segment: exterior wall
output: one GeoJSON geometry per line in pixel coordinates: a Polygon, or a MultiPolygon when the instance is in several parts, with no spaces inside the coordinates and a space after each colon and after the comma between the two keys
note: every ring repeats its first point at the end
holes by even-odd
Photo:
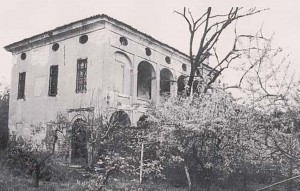
{"type": "MultiPolygon", "coordinates": [[[[160,72],[161,69],[166,68],[172,72],[175,82],[179,76],[183,74],[188,75],[190,71],[189,62],[186,58],[171,50],[165,48],[146,39],[140,37],[133,33],[130,33],[123,29],[117,26],[110,24],[112,25],[106,25],[108,33],[109,42],[106,46],[106,57],[107,59],[105,63],[110,65],[113,64],[112,59],[112,55],[116,52],[121,52],[126,55],[130,60],[132,64],[133,72],[132,92],[131,93],[132,96],[124,95],[115,92],[114,93],[110,83],[115,76],[113,75],[114,71],[112,71],[113,67],[109,66],[106,67],[106,75],[105,79],[109,79],[105,85],[104,89],[109,90],[112,98],[114,98],[115,104],[114,106],[124,110],[128,112],[131,117],[131,121],[135,124],[146,109],[142,106],[146,103],[146,100],[142,98],[137,97],[137,76],[138,66],[141,61],[146,61],[152,65],[155,71],[156,80],[155,95],[152,100],[156,100],[159,94],[160,72]],[[126,37],[128,41],[128,46],[122,46],[119,41],[122,36],[126,37]],[[146,55],[145,50],[147,47],[151,50],[152,54],[149,56],[146,55]],[[168,55],[171,59],[171,64],[166,63],[165,58],[168,55]],[[187,71],[182,71],[182,64],[187,64],[187,71]]],[[[173,90],[172,94],[175,95],[177,94],[177,83],[172,83],[173,90]]]]}
{"type": "Polygon", "coordinates": [[[171,83],[171,95],[175,96],[177,93],[177,80],[180,75],[189,75],[190,71],[190,66],[188,58],[184,55],[149,38],[127,28],[108,20],[91,23],[85,23],[87,26],[76,25],[77,29],[67,33],[62,28],[55,40],[44,42],[37,46],[28,46],[23,50],[18,50],[13,52],[10,106],[9,117],[9,126],[11,134],[33,140],[41,140],[45,137],[46,131],[42,131],[36,136],[31,135],[32,127],[39,125],[46,128],[48,122],[56,121],[56,116],[60,113],[67,113],[70,122],[74,122],[77,118],[81,118],[88,123],[105,108],[110,108],[114,110],[123,110],[128,114],[133,125],[135,125],[139,118],[146,110],[147,100],[143,98],[137,97],[137,85],[138,67],[141,62],[146,61],[154,68],[154,77],[152,83],[152,100],[156,101],[160,93],[160,71],[165,68],[169,69],[172,74],[174,82],[171,83]],[[84,93],[75,93],[76,85],[77,60],[87,58],[87,91],[84,93]],[[121,87],[116,82],[121,82],[120,75],[117,75],[114,67],[116,56],[120,56],[120,58],[129,63],[128,77],[122,83],[129,84],[130,88],[123,92],[119,92],[116,87],[121,87]],[[50,65],[58,65],[58,94],[54,97],[48,96],[50,65]],[[18,89],[18,80],[20,72],[26,72],[25,93],[25,99],[17,99],[18,89]],[[79,43],[79,37],[83,34],[88,34],[88,41],[84,44],[79,43]],[[121,45],[119,38],[123,36],[129,41],[127,46],[121,45]],[[52,51],[52,46],[56,41],[59,45],[59,49],[56,51],[52,51]],[[26,52],[27,56],[25,60],[21,60],[20,56],[22,52],[26,52]],[[147,56],[144,49],[148,47],[153,54],[147,56]],[[171,57],[171,62],[169,65],[165,60],[166,56],[171,57]],[[182,64],[187,64],[187,70],[183,72],[182,64]]]}
{"type": "Polygon", "coordinates": [[[52,43],[32,50],[26,51],[27,56],[25,60],[20,60],[20,54],[13,55],[13,64],[11,86],[10,111],[9,123],[10,131],[25,136],[30,134],[30,125],[45,124],[50,121],[54,121],[58,113],[62,113],[70,109],[90,107],[92,94],[98,91],[101,87],[103,83],[103,77],[104,73],[102,68],[104,61],[105,32],[102,30],[87,34],[89,37],[88,43],[82,44],[78,43],[79,35],[59,42],[60,47],[55,53],[52,49],[52,43]],[[87,75],[87,93],[75,93],[76,81],[77,59],[88,58],[87,75]],[[59,65],[58,78],[58,94],[54,97],[48,96],[49,78],[50,65],[59,65]],[[17,99],[18,89],[18,80],[20,72],[26,72],[25,99],[17,99]]]}

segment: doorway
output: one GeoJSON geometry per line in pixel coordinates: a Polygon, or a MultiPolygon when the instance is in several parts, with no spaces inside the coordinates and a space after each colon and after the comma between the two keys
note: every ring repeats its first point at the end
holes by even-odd
{"type": "Polygon", "coordinates": [[[72,142],[71,146],[72,150],[71,155],[71,162],[74,164],[82,165],[87,164],[88,160],[87,140],[87,123],[81,119],[77,119],[73,124],[72,129],[72,142]]]}

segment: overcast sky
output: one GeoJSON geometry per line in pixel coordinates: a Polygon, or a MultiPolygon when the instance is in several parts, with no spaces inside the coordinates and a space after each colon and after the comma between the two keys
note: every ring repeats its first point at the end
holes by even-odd
{"type": "Polygon", "coordinates": [[[299,49],[300,51],[300,13],[298,4],[296,0],[282,1],[267,0],[261,1],[252,0],[246,1],[221,0],[217,1],[195,0],[129,0],[0,0],[0,55],[1,61],[0,76],[0,80],[6,79],[9,84],[11,69],[11,53],[5,51],[2,47],[12,43],[75,21],[98,14],[106,14],[116,19],[126,23],[143,32],[186,53],[188,49],[188,32],[186,24],[182,18],[176,14],[174,14],[174,10],[183,10],[184,6],[188,7],[196,17],[202,14],[209,5],[213,7],[213,13],[221,13],[229,10],[231,6],[243,6],[246,8],[256,7],[261,8],[270,8],[270,10],[258,15],[239,21],[238,26],[238,32],[254,34],[263,24],[263,30],[267,36],[275,32],[275,44],[284,48],[287,53],[291,53],[291,59],[296,65],[296,70],[300,70],[297,62],[300,58],[299,49]]]}

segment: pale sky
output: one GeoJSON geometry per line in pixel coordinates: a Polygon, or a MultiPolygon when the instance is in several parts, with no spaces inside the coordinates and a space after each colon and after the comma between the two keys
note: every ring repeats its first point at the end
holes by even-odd
{"type": "MultiPolygon", "coordinates": [[[[255,16],[238,21],[238,32],[254,34],[263,24],[263,30],[267,36],[275,33],[274,43],[284,49],[287,53],[291,53],[291,59],[296,65],[295,70],[300,71],[298,64],[300,57],[298,50],[300,50],[300,14],[298,1],[294,0],[276,2],[273,0],[243,0],[221,0],[217,1],[209,0],[132,0],[30,0],[0,0],[0,55],[1,61],[0,76],[0,80],[6,79],[8,83],[10,82],[11,64],[11,53],[5,51],[3,47],[12,43],[75,21],[98,14],[106,14],[131,26],[169,45],[186,53],[188,52],[188,41],[189,35],[186,24],[182,18],[172,12],[175,10],[182,11],[184,6],[190,9],[196,17],[200,15],[206,10],[208,6],[212,6],[212,13],[222,13],[226,12],[233,6],[242,6],[246,8],[256,7],[261,8],[270,8],[270,10],[255,16]]],[[[224,35],[223,39],[231,39],[224,35]]]]}

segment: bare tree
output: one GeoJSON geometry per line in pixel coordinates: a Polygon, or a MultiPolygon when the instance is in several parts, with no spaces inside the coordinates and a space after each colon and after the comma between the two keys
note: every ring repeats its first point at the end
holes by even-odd
{"type": "Polygon", "coordinates": [[[272,47],[272,38],[266,39],[265,37],[261,42],[262,35],[251,38],[251,42],[247,48],[243,49],[244,53],[243,57],[245,61],[244,64],[248,63],[248,67],[243,68],[243,75],[240,80],[238,86],[242,87],[241,86],[242,79],[244,81],[242,90],[246,95],[245,97],[248,101],[251,100],[251,107],[263,107],[267,109],[273,109],[277,107],[285,108],[289,110],[290,101],[292,97],[290,96],[295,95],[295,91],[291,91],[297,87],[295,83],[295,76],[293,68],[293,64],[289,59],[289,55],[285,54],[281,47],[272,47]],[[252,49],[253,45],[256,49],[252,49]]]}
{"type": "MultiPolygon", "coordinates": [[[[243,75],[242,80],[244,80],[242,91],[246,94],[244,99],[248,106],[261,113],[265,119],[263,125],[257,126],[257,131],[265,138],[256,139],[256,144],[262,146],[259,150],[267,149],[270,153],[268,155],[270,164],[280,165],[280,173],[287,176],[287,181],[291,181],[294,175],[298,175],[298,173],[294,170],[299,167],[299,144],[300,146],[299,137],[300,122],[299,117],[299,83],[295,83],[295,77],[293,67],[293,63],[289,60],[289,56],[279,47],[272,47],[272,38],[260,40],[257,35],[257,38],[252,38],[251,43],[255,44],[255,49],[252,49],[250,44],[249,47],[244,49],[244,60],[251,66],[251,70],[246,71],[247,76],[243,75]],[[277,164],[273,162],[275,160],[277,164]]],[[[293,183],[289,182],[288,186],[288,190],[292,190],[293,183]]]]}
{"type": "Polygon", "coordinates": [[[248,35],[238,35],[236,34],[232,49],[231,49],[221,58],[217,51],[216,45],[225,29],[234,24],[238,20],[242,18],[257,14],[265,10],[266,9],[260,9],[252,8],[248,10],[244,11],[244,8],[239,7],[235,8],[231,8],[229,12],[225,14],[212,14],[212,8],[208,7],[207,11],[203,14],[199,18],[195,19],[190,11],[184,8],[183,12],[174,11],[178,14],[183,17],[188,25],[190,35],[189,46],[189,59],[191,64],[191,68],[190,75],[188,81],[188,86],[190,90],[194,80],[195,76],[199,76],[204,78],[203,73],[203,63],[212,53],[216,57],[217,63],[214,67],[207,75],[209,78],[204,89],[204,93],[210,88],[211,84],[215,82],[219,77],[223,71],[229,68],[231,62],[240,57],[242,53],[237,47],[237,43],[239,42],[241,38],[251,38],[254,36],[248,35]],[[197,50],[194,54],[194,48],[196,32],[202,30],[200,42],[198,46],[197,50]]]}

